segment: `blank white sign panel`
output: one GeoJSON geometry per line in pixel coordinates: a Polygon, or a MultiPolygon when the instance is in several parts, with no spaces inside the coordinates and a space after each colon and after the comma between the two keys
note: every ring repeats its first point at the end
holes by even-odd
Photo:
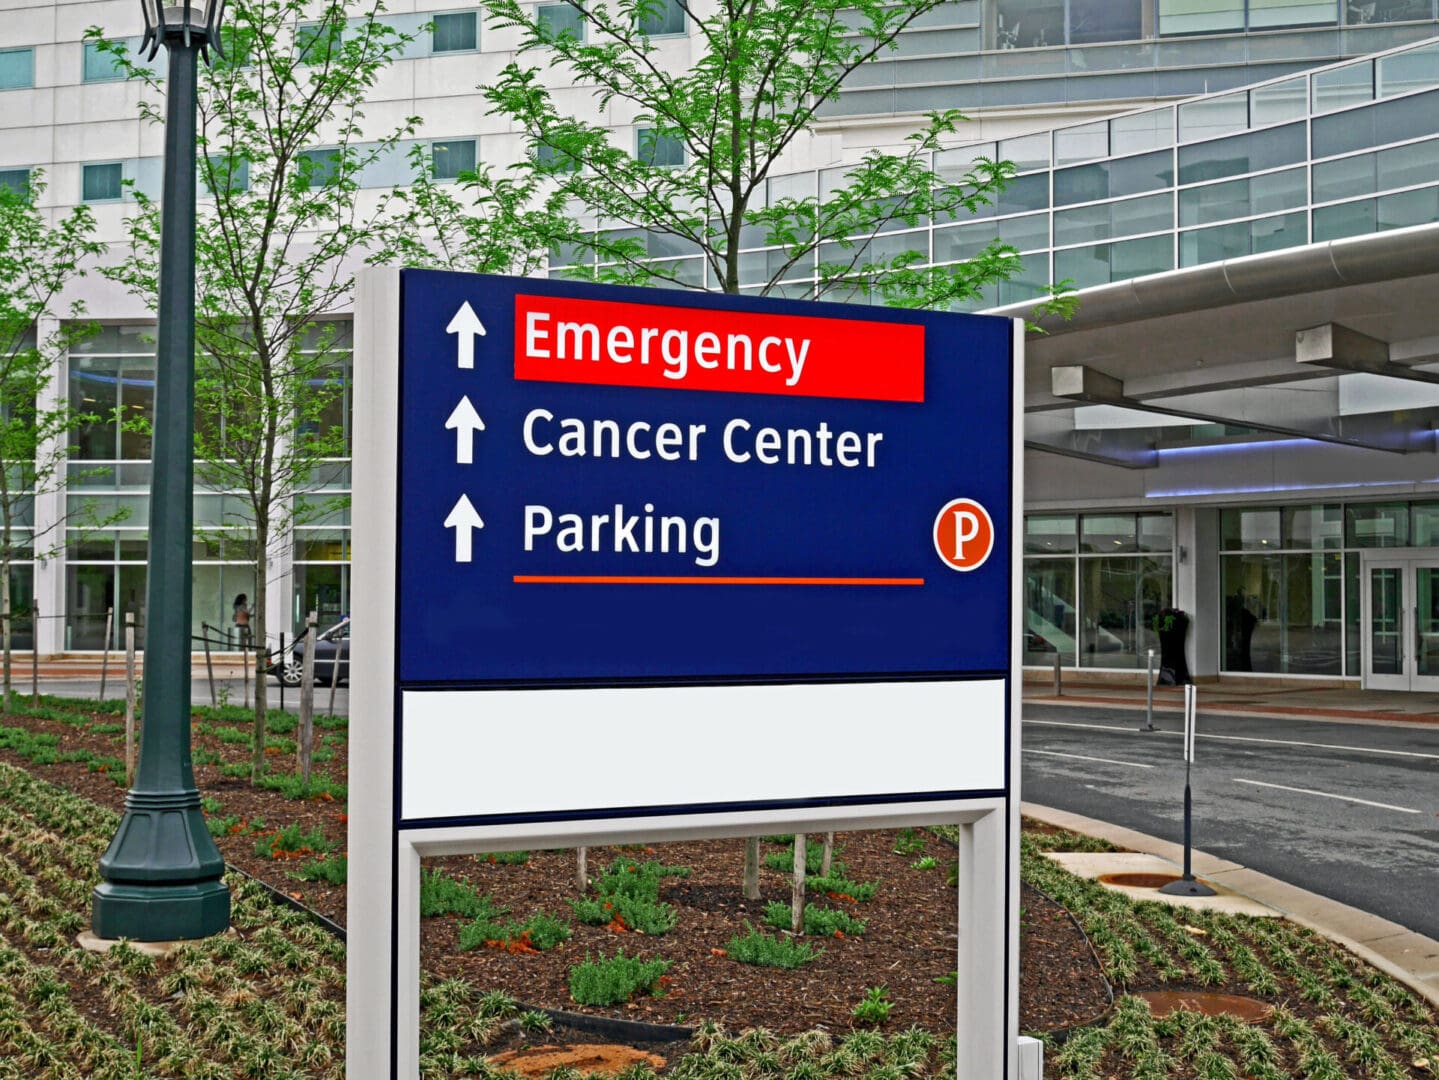
{"type": "Polygon", "coordinates": [[[474,691],[465,689],[402,692],[402,819],[408,821],[542,813],[585,813],[637,806],[661,807],[1004,790],[1006,682],[990,680],[686,687],[474,691]],[[618,749],[624,776],[597,764],[615,761],[618,749]]]}

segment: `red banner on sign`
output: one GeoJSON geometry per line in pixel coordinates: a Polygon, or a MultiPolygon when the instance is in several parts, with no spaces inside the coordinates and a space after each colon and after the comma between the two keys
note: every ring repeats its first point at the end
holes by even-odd
{"type": "Polygon", "coordinates": [[[520,294],[515,297],[515,377],[530,380],[639,387],[911,402],[924,401],[924,327],[861,320],[676,307],[520,294]]]}

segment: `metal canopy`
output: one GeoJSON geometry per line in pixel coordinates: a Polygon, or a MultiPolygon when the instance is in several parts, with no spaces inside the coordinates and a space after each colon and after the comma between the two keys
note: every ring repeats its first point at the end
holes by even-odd
{"type": "MultiPolygon", "coordinates": [[[[1309,439],[1393,454],[1434,450],[1439,393],[1419,384],[1439,385],[1439,314],[1439,225],[1425,225],[1179,270],[1081,291],[1078,313],[1068,322],[1045,317],[1027,343],[1025,444],[1036,450],[1132,469],[1158,466],[1158,444],[1176,439],[1175,419],[1309,439]],[[1085,408],[1102,404],[1149,414],[1157,421],[1088,428],[1085,408]],[[1358,380],[1390,389],[1388,393],[1355,393],[1358,380]]],[[[1012,305],[996,313],[1028,316],[1028,305],[1012,305]]]]}

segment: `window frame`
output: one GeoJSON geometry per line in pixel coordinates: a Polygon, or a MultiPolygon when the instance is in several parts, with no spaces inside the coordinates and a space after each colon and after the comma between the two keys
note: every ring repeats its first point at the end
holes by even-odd
{"type": "Polygon", "coordinates": [[[34,46],[19,47],[0,49],[0,58],[25,55],[28,59],[28,72],[24,80],[13,82],[0,82],[0,91],[9,90],[34,88],[35,84],[34,55],[34,46]]]}
{"type": "Polygon", "coordinates": [[[125,161],[121,160],[113,161],[89,162],[81,164],[81,188],[79,201],[86,204],[93,204],[116,203],[124,200],[125,192],[124,184],[126,179],[125,161]],[[99,197],[86,197],[86,178],[92,169],[113,168],[118,170],[118,189],[116,194],[112,196],[108,195],[99,197]]]}
{"type": "Polygon", "coordinates": [[[463,11],[437,12],[431,14],[430,49],[431,56],[440,56],[480,52],[480,37],[479,14],[473,9],[463,11]],[[472,43],[467,46],[440,48],[438,36],[439,19],[458,19],[466,17],[471,23],[472,43]]]}

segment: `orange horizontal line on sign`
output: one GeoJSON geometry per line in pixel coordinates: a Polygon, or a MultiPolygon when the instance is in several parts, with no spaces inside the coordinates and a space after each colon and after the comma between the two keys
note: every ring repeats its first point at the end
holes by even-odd
{"type": "Polygon", "coordinates": [[[538,575],[515,575],[512,582],[522,584],[630,584],[653,585],[782,585],[805,586],[923,586],[924,578],[867,577],[731,577],[696,575],[678,576],[538,575]]]}

